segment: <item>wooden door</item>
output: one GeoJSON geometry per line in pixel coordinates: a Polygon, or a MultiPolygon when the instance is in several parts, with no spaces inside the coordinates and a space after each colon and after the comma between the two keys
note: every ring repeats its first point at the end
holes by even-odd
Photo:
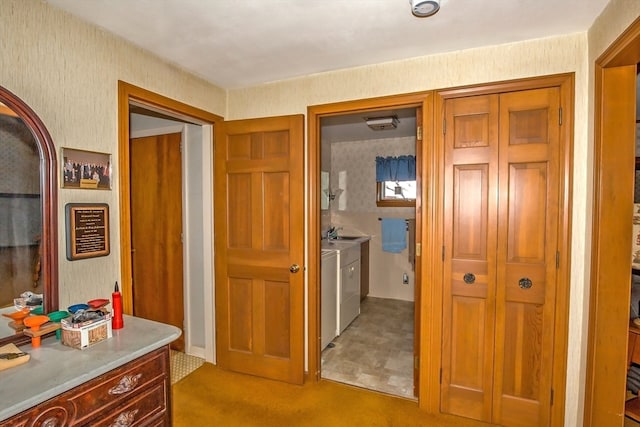
{"type": "Polygon", "coordinates": [[[245,120],[225,122],[216,132],[215,159],[216,308],[216,343],[218,364],[226,369],[299,384],[303,383],[304,331],[304,283],[303,260],[304,229],[303,184],[303,115],[245,120]]]}
{"type": "Polygon", "coordinates": [[[444,276],[441,406],[442,412],[465,416],[490,422],[493,375],[493,361],[495,308],[497,215],[498,109],[498,95],[489,95],[447,100],[445,107],[445,118],[447,125],[445,140],[444,276]]]}
{"type": "Polygon", "coordinates": [[[445,135],[444,232],[445,237],[441,411],[508,426],[544,426],[550,423],[555,303],[557,275],[559,188],[559,88],[551,88],[446,100],[445,117],[448,128],[445,135]]]}
{"type": "Polygon", "coordinates": [[[560,133],[559,88],[550,88],[503,94],[500,98],[500,147],[499,176],[500,197],[498,215],[496,338],[493,422],[509,426],[549,426],[552,393],[551,387],[553,359],[554,321],[557,275],[559,187],[559,139],[560,133]]]}
{"type": "MultiPolygon", "coordinates": [[[[133,315],[170,324],[182,329],[184,317],[183,288],[182,208],[182,200],[181,133],[131,139],[130,144],[131,217],[133,296],[133,315]]],[[[184,333],[170,345],[175,350],[184,351],[184,333]]]]}

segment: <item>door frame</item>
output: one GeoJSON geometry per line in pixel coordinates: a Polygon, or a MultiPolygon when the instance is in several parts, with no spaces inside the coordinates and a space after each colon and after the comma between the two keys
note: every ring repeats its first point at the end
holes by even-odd
{"type": "MultiPolygon", "coordinates": [[[[118,167],[117,174],[119,186],[120,268],[120,286],[123,297],[123,312],[130,315],[133,313],[131,247],[131,225],[130,218],[131,214],[130,199],[130,151],[129,146],[130,130],[130,104],[134,103],[145,106],[154,111],[161,111],[171,117],[183,119],[188,122],[211,128],[208,132],[203,127],[203,138],[210,138],[211,147],[214,147],[214,135],[213,128],[224,121],[223,117],[192,106],[131,84],[118,80],[118,167]]],[[[214,339],[214,302],[213,289],[205,289],[205,348],[205,360],[215,362],[214,339]]],[[[213,258],[211,264],[211,277],[213,280],[213,258]]],[[[213,182],[209,182],[207,186],[213,190],[213,182]]],[[[211,238],[213,241],[213,224],[211,224],[211,238]]],[[[210,162],[213,169],[213,157],[210,162]]]]}
{"type": "MultiPolygon", "coordinates": [[[[306,253],[307,253],[307,287],[308,326],[307,333],[308,375],[312,382],[320,381],[320,343],[321,339],[320,332],[320,236],[320,194],[321,150],[320,119],[324,117],[351,114],[361,111],[384,110],[422,107],[422,141],[430,141],[432,132],[430,125],[431,121],[424,119],[432,117],[432,91],[398,95],[311,106],[307,108],[307,130],[308,140],[307,163],[308,224],[306,253]]],[[[433,208],[433,204],[427,197],[433,197],[433,193],[427,189],[427,185],[421,185],[419,194],[416,198],[416,213],[422,220],[421,230],[416,228],[416,243],[422,243],[423,252],[426,248],[429,236],[433,236],[432,223],[424,220],[432,217],[428,210],[433,208]]],[[[422,171],[421,178],[433,175],[431,145],[423,142],[422,147],[423,154],[417,169],[422,171]]],[[[414,285],[416,289],[415,294],[419,299],[416,303],[416,315],[420,324],[425,324],[424,292],[418,292],[420,285],[417,280],[414,285]]],[[[422,271],[421,283],[424,283],[427,271],[421,257],[416,253],[416,272],[422,271]]],[[[424,372],[423,366],[429,366],[428,354],[421,351],[420,358],[420,373],[424,372]]],[[[426,328],[421,328],[418,332],[418,340],[422,340],[426,328]]],[[[422,374],[418,390],[422,390],[422,374]]]]}
{"type": "Polygon", "coordinates": [[[584,426],[622,425],[624,417],[625,385],[628,335],[628,315],[630,302],[633,187],[635,166],[635,104],[636,68],[640,60],[640,18],[638,18],[613,42],[595,62],[594,79],[594,159],[592,242],[591,247],[590,298],[584,416],[584,426]],[[633,102],[628,102],[633,95],[633,102]]]}

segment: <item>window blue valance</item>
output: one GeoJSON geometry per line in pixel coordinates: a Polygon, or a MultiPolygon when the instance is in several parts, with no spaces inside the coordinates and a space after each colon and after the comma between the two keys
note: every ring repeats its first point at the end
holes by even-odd
{"type": "Polygon", "coordinates": [[[415,156],[409,155],[401,155],[403,156],[393,157],[392,156],[386,157],[376,157],[376,182],[391,181],[409,181],[416,180],[416,161],[415,156]]]}

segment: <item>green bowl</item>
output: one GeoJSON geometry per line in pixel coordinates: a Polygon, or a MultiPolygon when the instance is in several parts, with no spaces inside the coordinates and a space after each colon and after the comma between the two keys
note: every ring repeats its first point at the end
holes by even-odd
{"type": "MultiPolygon", "coordinates": [[[[51,321],[59,323],[61,320],[71,315],[70,314],[70,313],[66,311],[60,310],[62,311],[57,311],[50,313],[47,315],[51,321]]],[[[61,329],[57,329],[59,330],[56,330],[56,337],[59,341],[61,338],[61,329]]]]}

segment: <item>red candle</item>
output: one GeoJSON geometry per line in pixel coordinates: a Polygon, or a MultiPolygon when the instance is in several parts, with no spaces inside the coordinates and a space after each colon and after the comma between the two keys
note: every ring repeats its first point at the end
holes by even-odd
{"type": "Polygon", "coordinates": [[[119,291],[118,283],[116,282],[114,291],[112,294],[112,302],[113,310],[112,325],[112,329],[119,329],[123,328],[124,322],[123,323],[122,301],[122,297],[119,291]]]}

